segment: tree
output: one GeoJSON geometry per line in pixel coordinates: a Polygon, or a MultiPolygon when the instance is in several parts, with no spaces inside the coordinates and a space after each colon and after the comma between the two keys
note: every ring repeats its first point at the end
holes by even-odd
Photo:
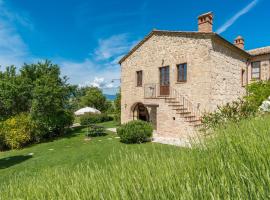
{"type": "Polygon", "coordinates": [[[66,126],[71,125],[73,116],[70,110],[70,106],[69,99],[75,89],[68,84],[67,83],[67,77],[62,78],[60,75],[60,70],[59,66],[53,64],[49,61],[44,62],[30,65],[24,64],[18,73],[14,66],[8,67],[2,72],[0,70],[0,121],[3,121],[11,117],[24,112],[30,114],[32,121],[36,124],[38,128],[36,131],[40,137],[47,135],[61,134],[66,126]]]}
{"type": "Polygon", "coordinates": [[[31,91],[32,87],[30,81],[16,73],[16,68],[13,66],[11,66],[6,68],[2,73],[0,70],[0,120],[2,120],[6,119],[11,116],[18,114],[22,112],[25,112],[29,110],[31,105],[31,91]]]}
{"type": "Polygon", "coordinates": [[[116,122],[120,123],[121,119],[121,93],[119,93],[121,92],[117,93],[116,98],[114,101],[115,109],[115,117],[114,117],[116,122]]]}
{"type": "Polygon", "coordinates": [[[103,112],[107,111],[107,110],[109,106],[105,96],[104,96],[102,92],[99,88],[95,87],[88,87],[84,96],[81,97],[81,106],[86,106],[93,107],[103,112]]]}
{"type": "MultiPolygon", "coordinates": [[[[32,106],[30,112],[32,118],[35,122],[40,128],[39,136],[49,136],[49,137],[63,133],[65,127],[71,125],[73,119],[73,115],[69,109],[69,99],[72,89],[67,83],[67,78],[61,78],[60,74],[60,70],[59,66],[55,65],[48,61],[35,65],[29,67],[35,69],[35,74],[36,80],[34,80],[34,88],[32,92],[32,106]]],[[[30,66],[26,66],[27,68],[30,66]]]]}

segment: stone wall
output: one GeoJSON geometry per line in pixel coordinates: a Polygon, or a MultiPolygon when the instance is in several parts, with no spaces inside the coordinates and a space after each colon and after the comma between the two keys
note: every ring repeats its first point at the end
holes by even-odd
{"type": "Polygon", "coordinates": [[[184,96],[191,101],[194,107],[199,107],[201,111],[213,111],[218,105],[232,101],[241,96],[245,90],[241,85],[241,69],[245,67],[246,60],[243,56],[239,56],[239,52],[234,52],[218,43],[213,41],[210,35],[168,34],[161,33],[156,33],[121,63],[121,89],[122,95],[121,110],[121,122],[124,123],[133,120],[132,107],[135,103],[152,104],[158,105],[155,112],[151,111],[152,108],[148,108],[153,120],[154,113],[156,113],[156,127],[158,134],[170,136],[188,137],[194,133],[194,129],[186,122],[176,114],[174,110],[165,103],[164,99],[144,99],[144,87],[136,87],[136,71],[143,70],[143,86],[150,84],[154,85],[159,83],[159,68],[163,66],[170,66],[170,83],[171,87],[176,89],[178,93],[184,96]],[[187,81],[183,83],[177,83],[177,64],[187,63],[187,81]]]}
{"type": "Polygon", "coordinates": [[[226,46],[222,43],[217,40],[213,40],[213,47],[210,52],[211,58],[211,79],[209,80],[211,83],[210,101],[210,106],[208,111],[212,111],[216,110],[217,106],[220,105],[220,106],[238,99],[238,98],[243,96],[245,93],[245,89],[242,84],[245,80],[246,74],[246,65],[248,58],[236,52],[231,48],[226,46]],[[245,70],[244,74],[242,76],[242,70],[245,70]]]}

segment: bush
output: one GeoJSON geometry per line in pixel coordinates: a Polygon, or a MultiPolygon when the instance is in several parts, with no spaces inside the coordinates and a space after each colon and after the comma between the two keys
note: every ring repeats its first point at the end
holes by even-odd
{"type": "Polygon", "coordinates": [[[34,128],[29,116],[26,114],[20,114],[15,116],[8,119],[2,123],[1,130],[1,136],[3,140],[0,145],[3,148],[13,149],[17,149],[21,148],[26,145],[32,140],[33,136],[33,130],[34,128]]]}
{"type": "Polygon", "coordinates": [[[204,129],[209,129],[214,128],[214,129],[222,125],[225,125],[228,121],[236,122],[254,115],[255,113],[253,109],[249,106],[249,102],[245,100],[240,99],[229,104],[228,102],[226,105],[222,106],[218,106],[217,110],[215,112],[209,113],[205,113],[202,118],[202,122],[204,126],[204,129]]]}
{"type": "Polygon", "coordinates": [[[117,129],[117,133],[121,139],[121,142],[126,143],[141,143],[147,141],[147,139],[151,138],[152,136],[153,129],[150,123],[149,123],[142,121],[132,121],[123,125],[119,128],[117,129]]]}
{"type": "Polygon", "coordinates": [[[4,131],[3,133],[3,123],[0,123],[0,151],[4,150],[5,148],[4,131]]]}
{"type": "Polygon", "coordinates": [[[270,81],[257,81],[247,86],[247,90],[248,94],[245,98],[245,99],[248,103],[249,107],[249,109],[252,109],[254,113],[255,112],[257,111],[259,106],[270,96],[270,81]]]}
{"type": "MultiPolygon", "coordinates": [[[[270,95],[270,81],[257,81],[247,86],[247,93],[248,95],[243,98],[236,101],[234,101],[223,106],[218,107],[216,111],[212,113],[207,113],[202,117],[203,127],[205,130],[210,129],[214,129],[220,126],[228,125],[227,124],[228,121],[237,122],[243,119],[245,119],[249,117],[255,116],[260,109],[259,108],[262,104],[270,95]]],[[[266,103],[264,103],[264,108],[266,105],[266,103]]]]}
{"type": "Polygon", "coordinates": [[[89,137],[93,137],[102,136],[106,135],[105,128],[100,126],[91,126],[87,132],[86,136],[89,137]]]}
{"type": "Polygon", "coordinates": [[[80,117],[80,123],[83,127],[84,126],[91,124],[100,123],[110,121],[114,120],[113,119],[113,117],[109,116],[106,114],[86,114],[80,117]]]}

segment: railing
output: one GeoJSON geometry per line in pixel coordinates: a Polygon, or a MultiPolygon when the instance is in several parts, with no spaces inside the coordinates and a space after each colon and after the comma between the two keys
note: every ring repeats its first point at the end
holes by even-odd
{"type": "Polygon", "coordinates": [[[201,118],[201,112],[199,108],[200,104],[197,104],[196,106],[186,97],[182,95],[174,88],[170,87],[170,96],[177,99],[176,100],[178,103],[179,101],[181,106],[186,109],[186,111],[191,113],[190,116],[195,116],[191,119],[197,120],[200,120],[201,118]]]}
{"type": "Polygon", "coordinates": [[[182,105],[182,108],[186,109],[186,111],[191,113],[190,116],[196,116],[192,118],[195,120],[199,120],[201,116],[201,113],[199,108],[199,104],[195,105],[186,97],[178,92],[176,89],[170,86],[168,86],[168,91],[165,91],[164,93],[164,86],[160,87],[160,84],[154,84],[156,83],[152,84],[145,84],[144,87],[144,98],[149,99],[153,99],[161,97],[163,97],[166,99],[170,98],[174,98],[177,100],[174,100],[180,103],[178,104],[182,105]],[[162,95],[161,92],[164,94],[168,94],[166,95],[162,95]],[[163,87],[163,90],[159,89],[163,87]]]}
{"type": "Polygon", "coordinates": [[[154,98],[156,98],[160,95],[158,95],[159,93],[158,84],[145,84],[144,87],[144,98],[149,99],[154,98]]]}

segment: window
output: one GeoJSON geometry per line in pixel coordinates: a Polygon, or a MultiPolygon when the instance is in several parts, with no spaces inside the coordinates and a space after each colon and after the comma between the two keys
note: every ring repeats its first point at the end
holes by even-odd
{"type": "Polygon", "coordinates": [[[141,87],[142,86],[142,82],[143,78],[142,75],[143,77],[142,71],[138,71],[136,72],[137,76],[137,87],[141,87]]]}
{"type": "Polygon", "coordinates": [[[260,74],[261,68],[260,70],[261,66],[260,68],[260,62],[252,62],[251,65],[251,78],[254,79],[259,80],[260,78],[260,74]]]}
{"type": "Polygon", "coordinates": [[[185,63],[177,65],[177,81],[180,82],[186,82],[187,80],[187,63],[185,63]]]}

